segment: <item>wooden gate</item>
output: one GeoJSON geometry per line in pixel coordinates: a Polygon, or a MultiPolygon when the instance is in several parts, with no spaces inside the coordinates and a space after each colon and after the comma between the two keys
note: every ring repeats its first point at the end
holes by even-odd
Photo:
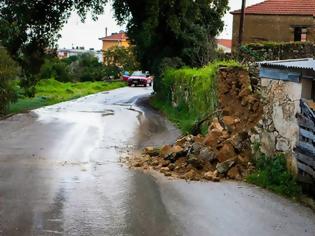
{"type": "Polygon", "coordinates": [[[301,109],[301,113],[297,116],[300,129],[299,141],[295,151],[297,162],[299,173],[299,180],[303,182],[314,184],[315,180],[315,113],[308,105],[303,99],[300,103],[301,109]]]}

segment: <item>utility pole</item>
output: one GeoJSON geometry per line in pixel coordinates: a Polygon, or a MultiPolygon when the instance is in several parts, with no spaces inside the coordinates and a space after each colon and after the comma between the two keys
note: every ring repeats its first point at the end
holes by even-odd
{"type": "Polygon", "coordinates": [[[243,41],[244,25],[245,16],[246,0],[242,0],[242,5],[241,12],[240,21],[239,36],[238,46],[240,47],[242,45],[243,41]]]}

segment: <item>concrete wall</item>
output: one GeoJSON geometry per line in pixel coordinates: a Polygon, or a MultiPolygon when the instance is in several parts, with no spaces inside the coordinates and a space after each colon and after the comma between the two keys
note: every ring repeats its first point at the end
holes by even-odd
{"type": "MultiPolygon", "coordinates": [[[[294,41],[294,26],[305,26],[309,27],[307,31],[307,41],[315,42],[315,21],[314,17],[310,16],[295,16],[273,15],[246,15],[245,20],[244,43],[251,43],[265,41],[283,42],[287,42],[294,41]]],[[[239,30],[240,19],[240,15],[238,14],[233,16],[233,48],[237,46],[239,30]]]]}
{"type": "Polygon", "coordinates": [[[251,137],[251,141],[253,144],[257,142],[260,143],[260,147],[262,152],[272,157],[277,152],[283,152],[288,154],[289,163],[293,172],[297,173],[297,166],[293,151],[299,139],[299,128],[298,121],[295,114],[300,113],[300,101],[302,94],[302,83],[289,82],[280,80],[274,80],[265,78],[261,78],[261,91],[264,104],[264,110],[262,118],[256,127],[252,130],[251,137]]]}

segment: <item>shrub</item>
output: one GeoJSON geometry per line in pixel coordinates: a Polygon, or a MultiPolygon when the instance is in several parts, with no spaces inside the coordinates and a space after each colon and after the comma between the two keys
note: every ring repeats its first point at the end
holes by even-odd
{"type": "Polygon", "coordinates": [[[19,73],[19,69],[16,63],[11,58],[8,54],[6,50],[0,46],[0,115],[3,115],[7,113],[9,106],[10,103],[15,101],[17,97],[16,94],[14,86],[14,81],[17,77],[19,73]]]}
{"type": "Polygon", "coordinates": [[[72,78],[69,72],[69,70],[67,62],[63,60],[60,60],[56,58],[49,58],[51,59],[47,59],[41,69],[40,75],[40,79],[48,79],[52,78],[58,80],[56,81],[64,82],[68,82],[72,80],[72,78]]]}
{"type": "Polygon", "coordinates": [[[256,167],[255,171],[247,177],[247,181],[261,187],[266,188],[279,194],[289,197],[295,197],[301,194],[301,187],[297,183],[295,178],[288,170],[285,156],[282,154],[278,154],[273,157],[269,157],[259,152],[254,160],[254,163],[256,167]]]}
{"type": "Polygon", "coordinates": [[[217,109],[217,96],[216,75],[219,67],[224,66],[235,67],[240,65],[232,60],[227,62],[218,62],[212,63],[205,67],[197,69],[195,68],[185,68],[179,69],[169,68],[165,70],[161,76],[155,83],[157,83],[156,88],[157,95],[152,104],[166,113],[172,121],[178,122],[182,123],[179,126],[186,132],[191,132],[194,123],[201,120],[217,109]]]}

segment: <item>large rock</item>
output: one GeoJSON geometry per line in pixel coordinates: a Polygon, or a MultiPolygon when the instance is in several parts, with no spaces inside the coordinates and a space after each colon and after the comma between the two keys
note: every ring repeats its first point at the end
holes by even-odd
{"type": "Polygon", "coordinates": [[[192,149],[192,153],[196,155],[198,155],[203,147],[204,146],[200,143],[195,142],[194,144],[193,142],[192,149]]]}
{"type": "Polygon", "coordinates": [[[224,162],[220,163],[218,163],[216,167],[217,171],[221,174],[223,174],[227,173],[234,164],[235,163],[235,159],[231,159],[224,162]]]}
{"type": "Polygon", "coordinates": [[[233,166],[227,173],[227,176],[231,179],[241,180],[242,179],[241,174],[237,166],[233,166]]]}
{"type": "Polygon", "coordinates": [[[209,149],[208,147],[203,147],[205,148],[202,148],[199,154],[199,158],[206,161],[211,162],[216,159],[216,154],[210,150],[209,149]]]}
{"type": "Polygon", "coordinates": [[[284,152],[288,152],[290,149],[289,143],[288,140],[287,140],[284,138],[278,138],[277,141],[276,146],[276,150],[279,151],[284,152]]]}
{"type": "Polygon", "coordinates": [[[187,162],[193,166],[195,168],[199,170],[201,170],[203,168],[204,162],[199,158],[195,155],[191,154],[192,155],[189,155],[187,162]]]}
{"type": "Polygon", "coordinates": [[[218,182],[220,181],[220,178],[215,175],[214,172],[210,171],[209,171],[205,173],[204,172],[203,178],[209,181],[218,182]]]}
{"type": "Polygon", "coordinates": [[[166,145],[162,147],[160,151],[160,155],[163,159],[164,158],[171,154],[173,149],[171,145],[166,145]]]}
{"type": "Polygon", "coordinates": [[[264,131],[261,135],[261,143],[260,148],[261,152],[269,156],[272,156],[274,154],[275,150],[275,141],[276,143],[275,137],[273,133],[265,132],[264,131]]]}
{"type": "Polygon", "coordinates": [[[178,145],[174,145],[176,146],[173,146],[170,152],[165,158],[165,159],[170,161],[174,163],[177,159],[181,157],[185,157],[187,155],[188,151],[188,149],[184,149],[184,148],[178,145]]]}
{"type": "Polygon", "coordinates": [[[200,177],[196,171],[192,169],[184,175],[184,178],[187,180],[199,181],[200,179],[200,177]]]}
{"type": "Polygon", "coordinates": [[[144,148],[144,154],[151,156],[158,156],[160,153],[160,148],[154,147],[148,147],[144,148]]]}
{"type": "Polygon", "coordinates": [[[210,146],[216,146],[218,143],[219,138],[223,135],[222,131],[215,130],[211,130],[205,138],[204,143],[205,145],[210,146]]]}
{"type": "Polygon", "coordinates": [[[223,162],[229,159],[236,157],[236,155],[233,145],[230,143],[228,142],[223,145],[223,146],[219,151],[217,155],[217,159],[221,162],[223,162]]]}

